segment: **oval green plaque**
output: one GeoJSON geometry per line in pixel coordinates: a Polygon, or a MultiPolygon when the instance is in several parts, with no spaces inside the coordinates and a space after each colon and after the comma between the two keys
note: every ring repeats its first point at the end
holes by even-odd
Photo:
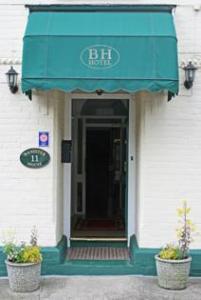
{"type": "Polygon", "coordinates": [[[20,160],[23,165],[29,168],[41,168],[45,166],[49,163],[50,159],[50,154],[45,151],[39,148],[31,148],[22,152],[20,156],[20,160]]]}

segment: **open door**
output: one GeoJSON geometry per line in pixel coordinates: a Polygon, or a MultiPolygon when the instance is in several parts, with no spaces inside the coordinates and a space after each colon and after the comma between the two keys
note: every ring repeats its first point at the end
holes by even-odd
{"type": "MultiPolygon", "coordinates": [[[[97,237],[126,238],[127,210],[126,198],[127,187],[127,135],[128,115],[110,116],[106,117],[101,109],[102,115],[87,115],[83,116],[79,115],[73,117],[73,171],[72,175],[73,179],[72,208],[72,237],[97,237]]],[[[123,103],[124,113],[128,111],[127,103],[123,103]]],[[[98,108],[99,101],[93,100],[98,108]]],[[[113,106],[117,100],[113,100],[112,102],[113,106]]]]}

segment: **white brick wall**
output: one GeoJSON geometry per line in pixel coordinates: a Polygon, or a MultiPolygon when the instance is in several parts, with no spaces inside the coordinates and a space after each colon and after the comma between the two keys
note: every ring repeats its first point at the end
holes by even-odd
{"type": "MultiPolygon", "coordinates": [[[[201,187],[200,183],[201,177],[201,142],[200,138],[201,126],[201,83],[200,85],[201,74],[200,69],[197,70],[196,77],[193,89],[188,91],[183,87],[184,75],[184,71],[180,68],[180,96],[174,98],[171,102],[167,102],[166,97],[141,93],[138,97],[137,101],[138,113],[138,136],[137,140],[138,164],[138,195],[137,199],[138,211],[138,240],[141,247],[159,247],[170,241],[174,241],[175,237],[175,229],[177,226],[177,219],[176,208],[180,206],[183,199],[187,200],[192,208],[192,218],[197,225],[199,233],[201,229],[201,187]]],[[[192,6],[184,6],[180,4],[182,6],[177,7],[175,14],[175,20],[178,38],[179,59],[180,63],[191,60],[196,61],[200,67],[201,53],[201,40],[199,39],[201,27],[201,12],[194,10],[192,6]]],[[[191,247],[201,248],[201,239],[199,235],[191,247]]]]}
{"type": "MultiPolygon", "coordinates": [[[[140,246],[160,246],[168,241],[173,241],[175,237],[175,231],[177,218],[176,209],[180,206],[183,199],[187,200],[192,208],[192,218],[200,230],[201,226],[200,204],[201,194],[201,141],[200,137],[201,125],[201,113],[200,91],[194,91],[193,97],[178,97],[169,104],[166,100],[159,97],[151,97],[143,93],[138,99],[138,103],[141,107],[140,124],[140,130],[138,144],[139,150],[138,154],[139,166],[138,222],[139,221],[138,235],[140,246]]],[[[193,246],[201,248],[201,240],[199,236],[193,246]]]]}
{"type": "MultiPolygon", "coordinates": [[[[59,160],[59,145],[63,130],[61,121],[62,100],[55,106],[55,97],[62,98],[62,95],[47,93],[37,93],[31,102],[20,92],[13,96],[9,91],[5,79],[5,75],[12,60],[17,61],[21,60],[23,34],[28,14],[28,10],[24,8],[24,4],[42,4],[48,2],[29,0],[0,0],[0,161],[0,231],[9,227],[15,227],[20,239],[28,238],[31,227],[36,224],[38,226],[41,245],[55,245],[62,233],[62,208],[61,177],[62,167],[59,160]],[[24,149],[37,146],[39,130],[46,130],[50,132],[50,145],[48,151],[55,161],[50,163],[46,168],[37,170],[30,170],[21,165],[19,161],[19,155],[24,149]]],[[[192,207],[194,221],[201,225],[201,141],[200,137],[201,127],[201,71],[197,71],[194,87],[191,91],[187,91],[182,87],[184,73],[181,68],[181,87],[180,96],[168,103],[162,95],[149,95],[145,93],[140,93],[137,98],[138,126],[137,145],[138,153],[137,186],[138,224],[138,238],[140,246],[153,247],[160,246],[173,238],[176,221],[176,208],[185,197],[192,207]]],[[[201,7],[201,0],[155,0],[155,4],[177,4],[178,6],[175,12],[175,21],[178,35],[179,57],[180,62],[191,60],[196,61],[201,67],[201,11],[195,11],[194,6],[201,7]]],[[[93,0],[87,1],[63,1],[49,0],[48,4],[55,3],[62,4],[106,4],[110,3],[121,4],[153,4],[153,1],[131,0],[124,1],[120,0],[100,1],[93,0]]],[[[201,242],[199,237],[193,247],[201,247],[201,242]]],[[[21,67],[18,63],[15,67],[19,73],[21,67]]]]}
{"type": "MultiPolygon", "coordinates": [[[[22,151],[31,147],[37,147],[39,130],[46,130],[50,131],[50,137],[53,138],[53,115],[52,104],[50,100],[48,101],[49,105],[47,111],[47,100],[43,97],[41,100],[40,97],[35,97],[32,103],[26,97],[19,93],[13,96],[9,91],[7,85],[2,83],[0,86],[0,170],[0,199],[1,203],[0,216],[0,230],[8,228],[16,228],[20,240],[28,237],[30,230],[33,225],[37,225],[40,235],[40,244],[55,244],[55,229],[53,217],[53,200],[52,189],[53,173],[52,162],[45,168],[34,170],[29,169],[23,166],[20,162],[19,157],[22,151]]],[[[48,151],[52,157],[52,140],[48,151]]]]}

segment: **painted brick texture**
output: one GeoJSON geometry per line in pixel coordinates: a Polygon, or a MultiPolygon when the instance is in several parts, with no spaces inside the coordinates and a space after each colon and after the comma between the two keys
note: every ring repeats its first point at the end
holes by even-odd
{"type": "MultiPolygon", "coordinates": [[[[138,151],[139,177],[138,212],[138,216],[139,234],[138,239],[141,247],[159,247],[167,242],[175,240],[175,229],[177,225],[177,220],[176,209],[180,206],[183,199],[187,200],[192,208],[192,218],[200,229],[200,203],[201,189],[200,185],[201,171],[200,151],[201,147],[200,140],[200,128],[201,124],[200,115],[201,104],[199,98],[193,97],[178,97],[173,101],[168,103],[166,99],[162,99],[159,97],[151,97],[143,94],[141,98],[137,100],[140,104],[141,113],[138,151]]],[[[200,237],[197,237],[196,243],[192,246],[200,248],[200,237]]]]}
{"type": "MultiPolygon", "coordinates": [[[[161,95],[152,95],[144,93],[138,96],[136,101],[138,108],[138,136],[137,140],[138,166],[138,192],[137,199],[138,211],[137,215],[138,225],[138,239],[140,247],[158,247],[162,246],[168,242],[174,241],[176,237],[175,230],[177,226],[177,221],[176,208],[180,206],[183,199],[186,199],[192,208],[192,218],[197,225],[199,232],[201,227],[200,214],[200,210],[201,188],[200,184],[201,174],[201,149],[200,138],[201,121],[200,114],[201,104],[200,100],[201,92],[200,77],[201,40],[197,37],[200,35],[201,13],[194,10],[194,6],[183,6],[183,0],[175,12],[175,21],[178,38],[179,61],[181,66],[190,60],[198,64],[198,68],[193,89],[188,91],[183,87],[184,77],[184,72],[180,66],[180,91],[179,96],[175,97],[171,102],[167,102],[166,97],[161,95]]],[[[198,234],[192,246],[194,248],[201,248],[201,240],[198,234]]]]}
{"type": "MultiPolygon", "coordinates": [[[[54,246],[62,235],[62,195],[61,188],[62,174],[62,167],[59,160],[59,141],[57,133],[61,139],[63,133],[62,102],[56,108],[54,102],[55,97],[62,98],[62,95],[55,95],[43,93],[35,93],[32,103],[19,91],[16,95],[12,95],[8,89],[5,76],[10,64],[14,61],[16,70],[20,73],[21,67],[20,63],[22,54],[22,40],[28,13],[24,6],[26,4],[43,4],[45,1],[0,0],[0,162],[0,233],[5,229],[12,227],[16,228],[19,240],[29,239],[29,233],[32,226],[37,225],[39,232],[39,241],[42,246],[54,246]],[[30,170],[21,165],[19,161],[20,153],[27,148],[38,146],[38,130],[46,130],[50,132],[50,146],[47,151],[57,162],[51,163],[45,168],[38,170],[30,170]],[[54,174],[58,174],[57,179],[54,174]]],[[[200,137],[201,127],[201,73],[199,68],[196,74],[196,79],[192,90],[188,91],[183,88],[184,72],[180,67],[180,95],[168,103],[165,95],[152,95],[145,93],[141,93],[136,96],[137,116],[137,194],[136,198],[138,211],[136,216],[137,220],[139,247],[159,247],[168,241],[174,240],[174,230],[176,226],[176,209],[180,204],[183,198],[187,199],[192,208],[192,215],[195,222],[201,227],[201,141],[200,137]]],[[[175,21],[178,38],[179,60],[180,64],[192,60],[201,66],[201,12],[199,8],[201,1],[194,0],[161,1],[154,1],[155,4],[177,4],[178,6],[175,11],[175,21]]],[[[50,0],[47,4],[109,4],[153,4],[152,1],[100,1],[54,1],[50,0]]],[[[201,240],[198,236],[193,248],[201,248],[201,240]]]]}
{"type": "MultiPolygon", "coordinates": [[[[1,232],[11,228],[15,228],[17,232],[19,240],[29,239],[30,230],[35,224],[39,230],[39,240],[41,245],[51,245],[56,243],[55,238],[55,227],[53,217],[53,196],[52,192],[53,176],[53,169],[51,164],[44,168],[37,170],[32,170],[25,167],[20,163],[19,156],[23,150],[33,147],[38,147],[38,130],[49,130],[52,138],[52,119],[51,102],[48,114],[44,113],[44,109],[43,105],[46,105],[42,99],[37,100],[36,96],[32,104],[24,95],[11,95],[6,84],[0,84],[0,100],[1,104],[0,115],[0,195],[1,202],[0,219],[0,228],[1,232]]],[[[52,155],[52,144],[47,151],[52,155]]]]}

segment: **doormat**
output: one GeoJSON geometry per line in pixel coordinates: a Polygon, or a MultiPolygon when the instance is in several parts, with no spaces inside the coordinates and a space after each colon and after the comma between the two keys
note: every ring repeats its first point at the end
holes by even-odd
{"type": "Polygon", "coordinates": [[[103,247],[75,247],[69,249],[68,252],[67,258],[70,260],[129,260],[130,258],[129,254],[129,250],[127,248],[123,248],[103,247]]]}
{"type": "Polygon", "coordinates": [[[124,226],[123,222],[121,218],[119,218],[114,220],[112,219],[79,219],[76,224],[75,227],[76,230],[91,230],[89,231],[105,230],[113,231],[120,230],[120,231],[124,230],[124,226]]]}

